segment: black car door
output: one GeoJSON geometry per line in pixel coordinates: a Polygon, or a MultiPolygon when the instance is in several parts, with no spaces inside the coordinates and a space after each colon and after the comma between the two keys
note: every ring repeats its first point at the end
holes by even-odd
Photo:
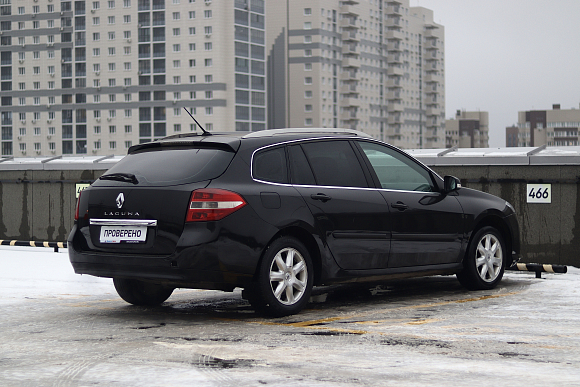
{"type": "Polygon", "coordinates": [[[370,174],[364,171],[350,141],[345,140],[330,140],[326,141],[310,141],[297,145],[289,146],[292,182],[304,199],[313,215],[318,229],[328,246],[337,263],[341,268],[349,270],[387,268],[390,244],[390,237],[388,229],[388,219],[389,209],[379,191],[373,188],[369,188],[370,174]]]}
{"type": "Polygon", "coordinates": [[[415,160],[400,151],[378,143],[363,141],[357,141],[359,146],[366,157],[369,165],[382,189],[380,191],[390,207],[391,254],[389,258],[389,267],[406,267],[458,262],[463,234],[463,211],[456,197],[440,192],[432,173],[415,160]]]}

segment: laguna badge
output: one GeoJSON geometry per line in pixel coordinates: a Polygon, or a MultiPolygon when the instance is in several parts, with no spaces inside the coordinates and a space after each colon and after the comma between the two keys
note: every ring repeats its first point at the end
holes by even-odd
{"type": "Polygon", "coordinates": [[[117,206],[120,210],[122,208],[125,200],[124,195],[122,192],[117,196],[116,201],[117,206]]]}

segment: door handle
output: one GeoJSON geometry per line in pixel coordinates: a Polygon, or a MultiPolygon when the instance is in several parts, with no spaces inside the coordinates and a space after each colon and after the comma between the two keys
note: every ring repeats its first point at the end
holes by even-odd
{"type": "Polygon", "coordinates": [[[325,202],[331,200],[331,197],[327,196],[328,195],[321,193],[317,193],[319,194],[312,194],[311,197],[314,200],[319,200],[323,202],[325,202]]]}
{"type": "Polygon", "coordinates": [[[398,209],[399,211],[403,211],[409,208],[408,207],[404,202],[399,201],[396,203],[391,204],[391,207],[394,208],[398,209]]]}

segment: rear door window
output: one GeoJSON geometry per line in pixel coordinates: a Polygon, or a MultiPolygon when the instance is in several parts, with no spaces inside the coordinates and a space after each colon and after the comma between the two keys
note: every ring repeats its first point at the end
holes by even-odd
{"type": "Polygon", "coordinates": [[[301,146],[313,171],[317,185],[326,186],[349,187],[368,187],[364,172],[354,151],[349,141],[341,140],[335,141],[320,141],[303,143],[301,146]]]}

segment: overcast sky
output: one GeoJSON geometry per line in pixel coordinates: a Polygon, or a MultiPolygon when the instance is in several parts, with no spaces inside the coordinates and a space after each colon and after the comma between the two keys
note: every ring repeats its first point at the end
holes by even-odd
{"type": "Polygon", "coordinates": [[[562,109],[580,108],[580,0],[410,0],[410,6],[420,6],[433,10],[435,22],[445,26],[446,118],[453,117],[457,109],[472,111],[489,111],[490,127],[490,147],[505,147],[505,127],[517,123],[517,111],[552,109],[552,104],[560,103],[562,109]]]}

